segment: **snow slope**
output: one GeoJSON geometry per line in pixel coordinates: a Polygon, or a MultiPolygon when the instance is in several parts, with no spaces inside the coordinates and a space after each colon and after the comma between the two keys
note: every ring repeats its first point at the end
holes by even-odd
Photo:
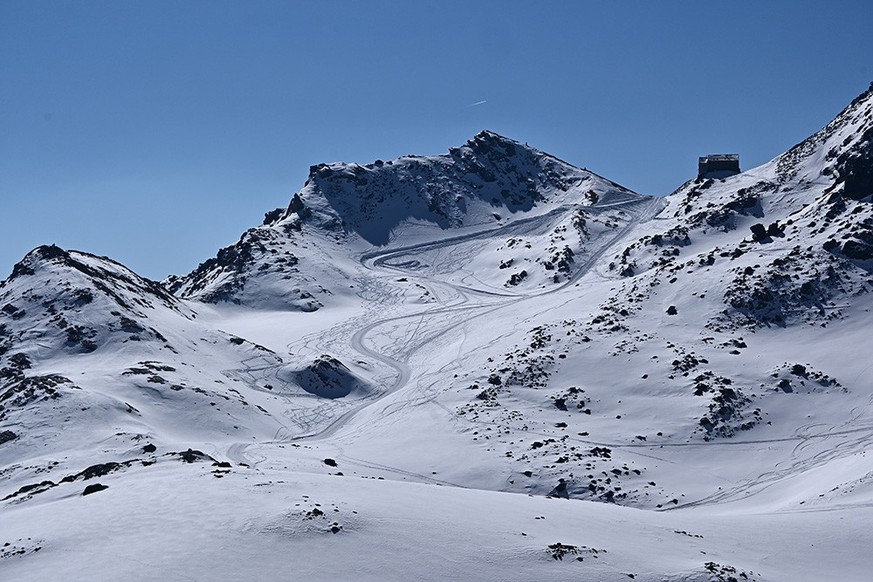
{"type": "Polygon", "coordinates": [[[664,200],[642,196],[527,146],[486,131],[445,156],[409,157],[367,165],[318,165],[292,202],[190,274],[165,281],[175,296],[106,258],[46,246],[30,252],[0,289],[0,577],[24,581],[87,576],[99,579],[410,579],[775,580],[870,579],[869,534],[864,526],[873,500],[873,465],[867,451],[873,435],[873,386],[868,358],[873,260],[873,91],[867,91],[821,131],[762,167],[722,180],[689,181],[664,200]]]}

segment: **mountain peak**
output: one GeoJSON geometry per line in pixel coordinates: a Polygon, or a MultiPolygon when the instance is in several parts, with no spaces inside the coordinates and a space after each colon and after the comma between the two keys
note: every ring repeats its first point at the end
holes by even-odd
{"type": "MultiPolygon", "coordinates": [[[[545,154],[533,148],[489,130],[482,130],[472,138],[465,143],[464,147],[468,148],[478,155],[483,156],[495,154],[501,157],[511,158],[516,156],[520,149],[525,150],[536,156],[541,156],[545,154]]],[[[452,148],[450,152],[457,151],[457,148],[452,148]]]]}
{"type": "Polygon", "coordinates": [[[70,258],[68,252],[53,244],[39,246],[27,253],[19,262],[14,265],[12,273],[9,278],[10,280],[21,276],[33,275],[37,266],[44,261],[53,261],[62,263],[66,263],[70,258]]]}
{"type": "Polygon", "coordinates": [[[39,290],[50,282],[53,289],[57,292],[53,300],[62,303],[78,304],[84,296],[93,298],[102,294],[119,307],[136,311],[143,307],[153,308],[153,303],[160,303],[169,308],[177,311],[181,309],[178,299],[157,282],[141,277],[123,265],[111,259],[84,252],[64,249],[53,244],[39,246],[29,252],[14,266],[12,274],[4,281],[0,282],[0,300],[8,294],[28,296],[32,295],[37,299],[43,294],[39,290]]]}
{"type": "Polygon", "coordinates": [[[467,142],[468,145],[478,142],[501,143],[508,143],[516,145],[522,145],[516,140],[514,140],[491,130],[483,129],[467,142]]]}
{"type": "Polygon", "coordinates": [[[459,147],[450,148],[448,154],[424,156],[408,155],[389,161],[378,160],[368,164],[334,162],[312,165],[304,187],[294,195],[286,209],[268,213],[262,226],[247,231],[235,245],[227,247],[186,276],[168,281],[168,286],[177,296],[213,302],[227,301],[252,306],[312,311],[323,306],[319,298],[331,295],[318,282],[331,280],[336,274],[324,271],[328,265],[341,269],[343,278],[355,269],[356,260],[340,268],[335,258],[338,246],[372,251],[374,247],[441,236],[440,231],[455,229],[470,231],[499,228],[512,218],[542,219],[600,204],[636,203],[646,199],[604,178],[490,130],[483,130],[459,147]]]}

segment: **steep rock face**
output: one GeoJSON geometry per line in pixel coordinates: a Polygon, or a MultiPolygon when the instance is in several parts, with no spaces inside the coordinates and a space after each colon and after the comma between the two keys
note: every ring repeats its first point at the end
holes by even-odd
{"type": "Polygon", "coordinates": [[[482,131],[461,147],[451,148],[447,156],[408,156],[384,163],[380,161],[364,166],[353,164],[320,164],[312,168],[305,188],[301,193],[304,204],[313,197],[323,197],[335,212],[345,230],[356,234],[372,245],[384,245],[391,240],[393,231],[404,221],[426,221],[443,229],[495,222],[499,216],[530,211],[538,205],[549,203],[594,203],[604,196],[634,195],[633,193],[588,171],[577,168],[543,152],[488,131],[482,131]]]}
{"type": "MultiPolygon", "coordinates": [[[[323,306],[332,295],[346,293],[359,270],[359,256],[368,249],[417,236],[438,237],[444,229],[497,227],[506,218],[527,214],[545,213],[558,208],[609,204],[642,199],[638,195],[610,181],[530,147],[485,130],[463,145],[442,156],[407,156],[396,160],[365,165],[336,163],[314,165],[302,190],[294,195],[287,209],[268,212],[262,225],[245,232],[237,244],[225,248],[185,277],[171,277],[164,283],[176,296],[208,302],[230,302],[250,307],[313,311],[323,306]]],[[[582,247],[551,242],[542,264],[565,265],[582,247]]],[[[501,270],[495,280],[520,282],[518,269],[509,275],[501,270]]],[[[551,272],[542,276],[558,282],[551,272]]],[[[574,221],[584,225],[585,217],[574,221]]]]}

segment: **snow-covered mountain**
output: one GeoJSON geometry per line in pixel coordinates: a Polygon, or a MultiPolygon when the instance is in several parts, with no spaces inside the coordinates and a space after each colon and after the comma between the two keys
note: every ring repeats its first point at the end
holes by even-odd
{"type": "Polygon", "coordinates": [[[690,180],[665,199],[643,196],[523,144],[486,131],[443,156],[407,156],[387,163],[314,165],[303,188],[235,243],[184,276],[149,282],[107,258],[48,246],[30,252],[0,286],[0,577],[23,581],[66,577],[220,579],[299,577],[305,579],[462,579],[731,580],[868,579],[873,463],[867,454],[873,433],[873,387],[867,355],[873,292],[873,85],[821,131],[761,167],[722,179],[690,180]]]}
{"type": "MultiPolygon", "coordinates": [[[[488,239],[481,231],[529,233],[552,226],[553,232],[524,243],[530,252],[519,254],[516,263],[479,264],[474,255],[466,265],[449,264],[451,272],[465,267],[480,274],[493,285],[522,284],[522,288],[550,279],[556,283],[566,279],[571,264],[589,237],[588,213],[603,214],[603,208],[613,208],[640,197],[621,186],[527,146],[485,130],[464,145],[441,156],[408,156],[392,161],[369,164],[322,164],[312,167],[304,188],[293,197],[287,209],[266,213],[264,224],[245,232],[238,243],[224,249],[185,277],[171,277],[166,285],[180,297],[209,302],[230,302],[251,307],[314,310],[331,301],[332,296],[348,294],[342,282],[359,276],[359,255],[374,247],[383,248],[390,243],[431,242],[449,236],[465,235],[474,241],[466,246],[476,255],[486,252],[488,239]],[[538,261],[544,269],[527,266],[538,261]]],[[[594,229],[614,228],[623,218],[609,216],[603,226],[592,225],[594,229]]]]}
{"type": "Polygon", "coordinates": [[[244,427],[237,426],[247,406],[267,405],[258,394],[243,394],[222,371],[232,362],[261,362],[275,366],[282,359],[262,347],[198,322],[198,310],[173,296],[157,282],[145,280],[111,259],[45,245],[27,254],[0,288],[3,320],[0,326],[3,389],[0,395],[0,418],[9,430],[1,453],[7,461],[57,454],[108,439],[131,450],[174,433],[180,424],[208,439],[215,434],[249,430],[266,439],[280,427],[263,406],[259,415],[250,415],[244,427]]]}

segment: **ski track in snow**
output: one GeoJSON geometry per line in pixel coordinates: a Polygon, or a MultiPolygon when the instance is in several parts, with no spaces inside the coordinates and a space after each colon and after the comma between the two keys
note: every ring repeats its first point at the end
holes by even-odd
{"type": "MultiPolygon", "coordinates": [[[[474,320],[540,297],[556,293],[576,284],[587,274],[598,275],[596,267],[608,252],[615,249],[641,223],[655,219],[666,204],[663,198],[654,198],[644,201],[622,201],[587,209],[599,211],[618,208],[636,213],[630,221],[596,245],[565,282],[545,290],[526,293],[498,291],[485,285],[475,287],[438,280],[419,270],[421,264],[415,260],[395,261],[423,251],[449,250],[462,243],[499,236],[518,235],[543,226],[574,209],[574,205],[563,205],[541,215],[523,218],[497,227],[433,241],[366,252],[359,260],[369,274],[356,279],[359,295],[369,299],[366,313],[323,332],[312,334],[288,346],[288,353],[332,351],[356,355],[381,364],[391,373],[383,389],[352,402],[323,401],[315,395],[294,395],[294,405],[286,410],[286,423],[278,429],[272,441],[232,444],[225,453],[230,460],[255,467],[269,457],[251,451],[256,446],[334,440],[330,443],[344,462],[364,468],[376,469],[426,482],[459,487],[463,486],[399,468],[347,455],[333,437],[351,435],[354,418],[365,409],[378,405],[391,395],[403,397],[384,404],[379,416],[386,419],[411,407],[434,404],[441,390],[433,383],[424,387],[408,362],[415,354],[445,335],[456,332],[474,320]],[[435,300],[434,304],[410,313],[391,315],[403,296],[390,282],[400,275],[425,287],[435,300]],[[315,407],[300,407],[301,397],[315,403],[315,407]],[[403,324],[413,325],[411,331],[403,333],[403,324]],[[430,322],[428,332],[421,334],[426,321],[430,322]]],[[[657,444],[613,442],[569,436],[568,442],[623,450],[632,455],[662,461],[657,450],[665,448],[731,447],[796,442],[790,461],[780,463],[772,470],[704,497],[660,509],[664,511],[718,504],[748,498],[789,477],[827,463],[832,460],[863,449],[873,436],[873,426],[848,428],[828,427],[821,432],[815,431],[816,423],[799,428],[794,436],[781,438],[657,444]],[[828,441],[828,447],[811,456],[803,455],[804,451],[822,441],[828,441]]],[[[272,381],[281,383],[275,363],[256,357],[246,362],[246,367],[226,372],[255,387],[267,375],[272,381]]],[[[862,413],[854,411],[844,426],[853,425],[862,413]]],[[[529,429],[528,434],[549,438],[554,434],[529,429]]],[[[488,422],[463,419],[464,423],[484,425],[488,422]]]]}
{"type": "MultiPolygon", "coordinates": [[[[635,213],[630,221],[599,243],[564,283],[543,291],[524,294],[498,292],[440,281],[409,269],[415,262],[388,264],[393,259],[426,250],[447,249],[467,241],[503,235],[512,235],[542,226],[575,209],[576,205],[563,205],[541,215],[523,218],[498,227],[430,242],[369,252],[362,255],[359,262],[370,272],[369,277],[358,278],[359,294],[377,299],[364,315],[342,323],[324,332],[311,335],[288,346],[289,353],[295,353],[297,346],[318,346],[318,350],[339,349],[344,342],[357,354],[381,363],[393,371],[393,378],[385,389],[350,404],[333,401],[302,411],[298,408],[288,410],[287,417],[296,427],[285,425],[277,431],[273,441],[262,443],[235,443],[226,450],[227,457],[235,462],[255,466],[267,457],[259,455],[257,460],[250,451],[253,446],[322,441],[332,438],[348,427],[358,413],[401,391],[405,399],[387,404],[381,412],[384,419],[411,406],[419,406],[433,402],[440,390],[409,383],[415,374],[409,363],[413,355],[438,339],[477,319],[544,295],[557,293],[575,284],[595,266],[609,250],[614,249],[639,224],[655,217],[665,206],[661,198],[627,200],[586,208],[595,213],[618,208],[635,213]],[[436,304],[414,313],[384,317],[395,305],[398,295],[386,281],[398,274],[412,278],[427,289],[437,300],[436,304]],[[403,337],[392,337],[389,330],[380,345],[404,345],[411,340],[415,342],[391,354],[367,345],[369,337],[385,332],[384,327],[403,322],[414,322],[414,330],[403,337]],[[425,319],[437,322],[436,329],[420,334],[425,319]],[[456,321],[448,321],[452,315],[463,315],[456,321]]],[[[274,365],[257,366],[246,363],[246,367],[226,373],[257,387],[256,381],[267,371],[273,380],[281,382],[274,365]]],[[[423,481],[458,486],[428,476],[340,454],[344,460],[361,467],[376,468],[403,476],[411,476],[423,481]]]]}

